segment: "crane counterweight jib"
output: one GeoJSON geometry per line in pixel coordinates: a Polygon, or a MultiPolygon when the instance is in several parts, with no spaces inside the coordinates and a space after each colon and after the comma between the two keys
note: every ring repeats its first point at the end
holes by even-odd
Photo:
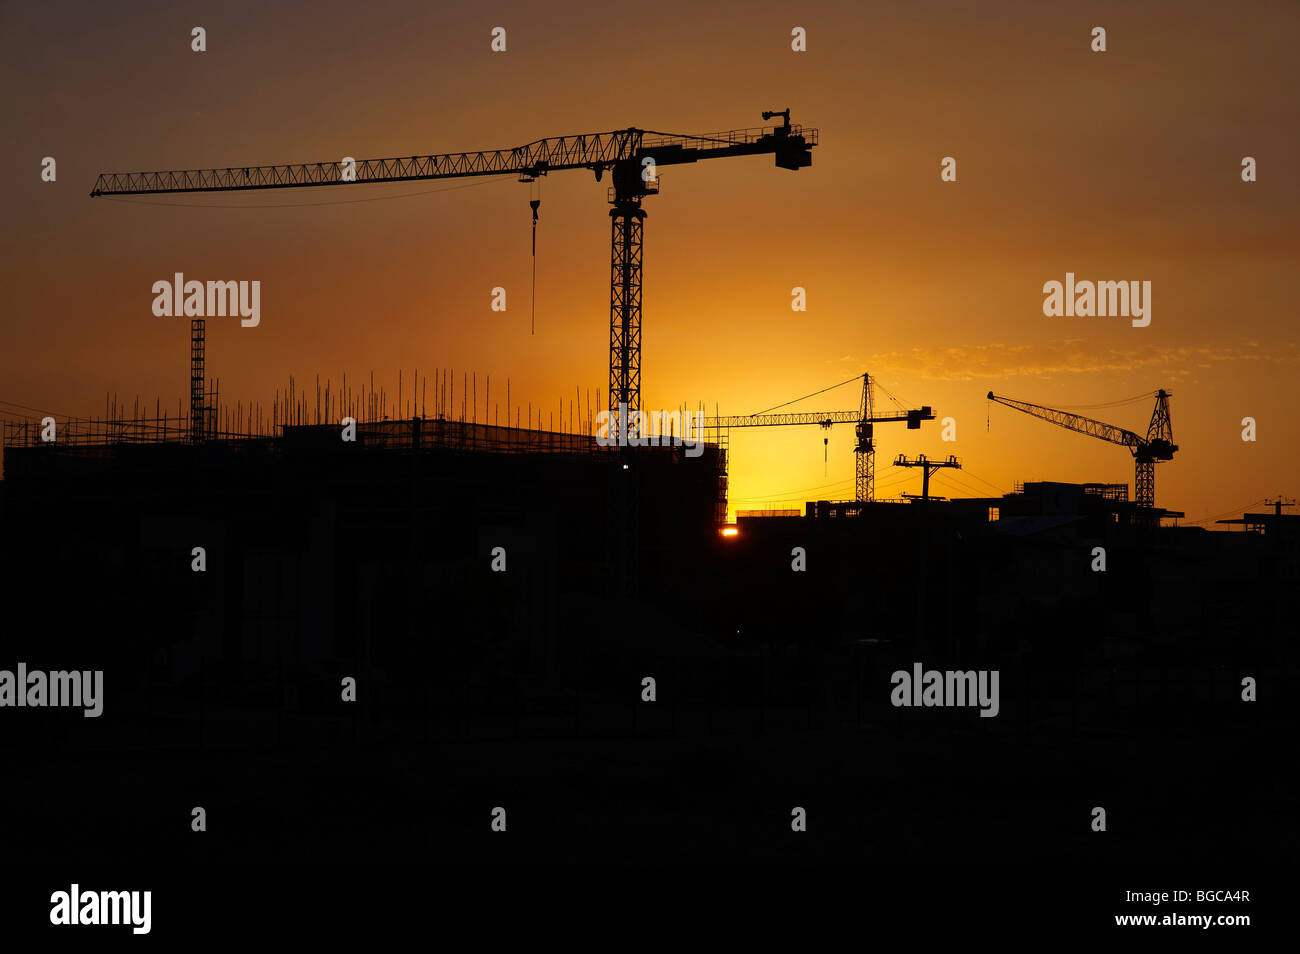
{"type": "Polygon", "coordinates": [[[906,429],[919,429],[923,420],[933,420],[934,416],[931,406],[923,406],[919,409],[915,410],[910,410],[906,412],[906,429]]]}

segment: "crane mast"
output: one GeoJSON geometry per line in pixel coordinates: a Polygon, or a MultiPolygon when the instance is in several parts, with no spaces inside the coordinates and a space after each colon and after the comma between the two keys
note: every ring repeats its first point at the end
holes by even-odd
{"type": "Polygon", "coordinates": [[[874,501],[875,479],[873,424],[873,397],[870,376],[864,372],[858,424],[855,430],[856,443],[855,454],[855,499],[859,501],[874,501]]]}

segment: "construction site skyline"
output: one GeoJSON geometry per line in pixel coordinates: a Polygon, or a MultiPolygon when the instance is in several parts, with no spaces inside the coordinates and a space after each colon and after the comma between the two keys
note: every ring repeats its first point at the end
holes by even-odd
{"type": "MultiPolygon", "coordinates": [[[[1052,407],[1084,409],[1167,388],[1181,452],[1161,473],[1161,498],[1197,521],[1294,489],[1300,425],[1284,411],[1300,352],[1285,304],[1296,238],[1285,225],[1297,206],[1296,184],[1281,174],[1243,185],[1228,126],[1207,130],[1168,105],[1190,96],[1221,105],[1229,75],[1236,101],[1277,119],[1252,133],[1252,153],[1294,157],[1296,123],[1284,76],[1234,74],[1234,49],[1280,43],[1265,6],[1230,46],[1176,88],[1159,80],[1136,102],[1118,76],[1098,74],[1087,50],[1037,63],[1066,96],[1047,105],[1009,87],[1004,37],[956,4],[944,8],[953,29],[961,28],[963,65],[933,64],[910,90],[910,111],[891,107],[870,76],[924,56],[907,34],[862,63],[786,56],[782,48],[735,60],[713,43],[720,29],[741,40],[764,26],[704,18],[674,49],[698,50],[728,80],[703,100],[676,87],[634,102],[594,89],[579,102],[554,96],[543,111],[475,89],[459,104],[398,102],[347,87],[285,116],[224,60],[259,55],[253,30],[240,47],[184,63],[175,88],[124,87],[141,114],[175,117],[149,134],[117,121],[86,78],[107,68],[94,50],[14,49],[2,68],[18,87],[33,57],[60,63],[19,108],[15,131],[59,159],[57,185],[29,176],[12,177],[8,205],[23,243],[9,245],[3,264],[11,318],[0,363],[4,415],[98,416],[106,391],[172,407],[186,376],[188,321],[151,314],[152,283],[176,270],[200,277],[248,275],[263,286],[260,324],[210,320],[207,362],[231,408],[274,404],[273,382],[382,373],[385,397],[398,388],[398,366],[471,369],[545,409],[574,390],[607,390],[608,184],[581,174],[487,178],[307,191],[85,198],[98,173],[488,147],[624,126],[688,131],[757,125],[759,109],[786,108],[822,132],[814,167],[789,175],[759,156],[664,169],[660,194],[647,201],[643,407],[747,414],[867,369],[910,402],[929,404],[956,421],[956,441],[939,444],[930,428],[887,436],[888,457],[955,454],[993,487],[1033,478],[1132,483],[1131,462],[1111,447],[987,408],[989,390],[1052,407]],[[1065,274],[1151,281],[1156,305],[1147,328],[1109,318],[1045,317],[1042,286],[1065,274]],[[1106,121],[1141,145],[1128,163],[1104,163],[1054,117],[1072,110],[1106,121]],[[979,120],[982,91],[961,80],[972,72],[1020,109],[979,120]],[[185,114],[186,83],[204,86],[204,115],[185,114]],[[534,296],[529,199],[540,200],[534,296]],[[1158,168],[1160,188],[1137,187],[1138,172],[1158,168]],[[941,159],[957,159],[957,181],[941,180],[941,159]],[[1258,421],[1258,440],[1241,440],[1245,417],[1258,421]],[[791,311],[794,288],[805,289],[807,311],[791,311]],[[507,291],[505,311],[491,310],[495,288],[507,291]],[[945,141],[933,134],[933,116],[944,116],[945,141]]],[[[732,434],[734,507],[853,497],[851,428],[822,433],[796,429],[732,434]]],[[[413,89],[471,54],[456,50],[434,60],[393,27],[368,25],[368,44],[384,51],[392,88],[413,89]]],[[[300,83],[327,86],[337,40],[321,34],[317,49],[277,52],[300,83]]],[[[503,84],[529,73],[539,101],[567,81],[562,69],[537,80],[525,48],[498,58],[503,84]]],[[[128,16],[109,25],[89,6],[84,20],[117,36],[116,57],[164,27],[128,16]]],[[[1149,14],[1134,14],[1126,29],[1144,49],[1178,55],[1149,14]]],[[[11,10],[9,35],[49,36],[48,11],[11,10]]],[[[1122,427],[1141,428],[1148,412],[1136,404],[1096,412],[1122,427]]],[[[620,21],[584,26],[568,41],[583,46],[620,21]]],[[[232,6],[213,29],[236,30],[251,11],[232,6]]],[[[960,471],[934,475],[947,494],[963,494],[960,471]]],[[[1058,13],[1044,12],[1032,29],[1055,36],[1058,13]]],[[[1211,5],[1191,5],[1188,24],[1214,18],[1211,5]]],[[[830,4],[822,11],[832,25],[850,6],[830,4]]],[[[919,475],[898,472],[896,489],[919,483],[919,475]]],[[[429,12],[430,28],[461,29],[429,12]]],[[[520,7],[521,27],[538,18],[520,7]]]]}
{"type": "MultiPolygon", "coordinates": [[[[281,435],[286,427],[323,426],[340,430],[348,420],[368,424],[406,420],[441,421],[594,438],[612,425],[599,419],[604,406],[601,389],[578,389],[548,405],[515,400],[510,378],[493,393],[490,375],[479,384],[477,372],[438,368],[424,374],[416,367],[408,377],[399,370],[392,392],[371,373],[357,382],[315,378],[303,386],[292,376],[268,403],[221,399],[220,377],[207,378],[200,394],[201,419],[181,397],[172,409],[161,401],[105,393],[102,413],[82,417],[11,403],[0,405],[0,468],[5,447],[58,443],[78,446],[120,443],[191,443],[198,437],[217,441],[281,435]]],[[[748,436],[755,424],[772,436],[793,425],[805,434],[798,443],[814,450],[821,439],[824,483],[752,497],[728,494],[728,520],[740,513],[799,510],[810,500],[905,500],[911,496],[989,498],[1040,479],[1087,484],[1123,485],[1134,500],[1144,501],[1142,479],[1116,481],[1029,470],[1003,486],[979,476],[953,453],[945,460],[936,451],[954,446],[955,419],[947,416],[928,434],[905,435],[904,428],[874,440],[871,456],[884,444],[878,493],[873,460],[869,485],[864,485],[861,441],[852,425],[867,413],[865,389],[859,407],[810,410],[820,396],[860,381],[858,376],[777,405],[787,414],[720,414],[702,401],[647,413],[646,423],[664,414],[674,414],[678,439],[683,418],[695,421],[697,439],[723,447],[728,481],[751,485],[757,478],[743,454],[759,451],[775,437],[748,436]],[[888,441],[896,435],[900,444],[932,448],[930,459],[923,451],[911,460],[888,441]],[[733,440],[744,448],[738,464],[731,454],[733,440]],[[837,432],[835,455],[830,455],[831,434],[837,432]],[[920,465],[927,472],[919,478],[909,472],[920,465]]],[[[1052,409],[988,393],[990,431],[993,402],[1011,406],[1075,431],[1125,445],[1124,435],[1141,439],[1118,424],[1100,422],[1082,413],[1132,417],[1136,406],[1154,397],[1168,428],[1170,395],[1162,390],[1088,408],[1052,409]]],[[[921,422],[936,419],[930,406],[907,411],[902,401],[872,378],[871,389],[887,413],[873,420],[908,420],[906,431],[920,430],[921,422]]],[[[1286,495],[1274,494],[1194,519],[1162,497],[1161,506],[1175,523],[1210,526],[1286,495]]]]}
{"type": "MultiPolygon", "coordinates": [[[[1272,882],[1300,841],[1286,757],[1298,732],[1295,595],[1300,582],[1300,342],[1292,292],[1300,248],[1300,67],[1296,3],[980,0],[635,5],[224,0],[216,5],[69,2],[0,6],[0,78],[7,93],[0,368],[0,666],[0,806],[17,881],[0,895],[0,921],[20,932],[216,937],[404,937],[427,928],[426,895],[444,927],[536,929],[585,887],[579,870],[645,869],[648,892],[618,888],[627,908],[663,889],[658,868],[850,865],[868,919],[929,941],[1123,934],[1146,925],[1251,930],[1285,922],[1272,882]],[[482,892],[462,871],[526,865],[546,877],[482,892]]],[[[778,915],[736,916],[715,885],[689,896],[770,936],[778,915]]]]}

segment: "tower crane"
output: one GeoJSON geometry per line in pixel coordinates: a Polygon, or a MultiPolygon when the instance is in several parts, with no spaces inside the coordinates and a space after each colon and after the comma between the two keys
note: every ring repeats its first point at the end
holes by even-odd
{"type": "Polygon", "coordinates": [[[930,405],[891,414],[877,415],[873,414],[872,379],[865,372],[862,376],[863,388],[859,411],[801,412],[739,416],[705,417],[702,422],[703,426],[721,431],[733,427],[751,427],[817,425],[827,429],[836,424],[855,423],[855,499],[860,502],[874,500],[874,448],[873,424],[903,422],[910,429],[919,429],[922,421],[933,420],[935,415],[930,405]]]}
{"type": "MultiPolygon", "coordinates": [[[[811,165],[811,149],[818,144],[818,130],[791,124],[789,109],[762,112],[763,120],[781,117],[781,125],[701,135],[671,134],[631,128],[610,132],[541,139],[516,148],[345,162],[338,161],[177,171],[106,173],[98,175],[91,197],[320,187],[515,174],[525,181],[562,170],[584,169],[593,172],[598,183],[608,173],[611,232],[611,265],[609,347],[609,408],[616,412],[620,404],[630,412],[640,411],[642,306],[643,198],[659,193],[658,168],[718,158],[772,154],[777,167],[795,171],[811,165]]],[[[191,361],[202,361],[202,349],[196,343],[191,361]]],[[[192,377],[202,381],[203,370],[192,368],[192,377]]]]}
{"type": "Polygon", "coordinates": [[[1155,393],[1155,405],[1145,438],[1127,429],[1097,421],[1080,415],[996,395],[989,390],[987,400],[999,403],[1074,431],[1127,447],[1135,459],[1135,503],[1146,510],[1148,519],[1155,506],[1155,462],[1171,460],[1178,447],[1173,441],[1169,404],[1170,393],[1162,389],[1155,393]]]}

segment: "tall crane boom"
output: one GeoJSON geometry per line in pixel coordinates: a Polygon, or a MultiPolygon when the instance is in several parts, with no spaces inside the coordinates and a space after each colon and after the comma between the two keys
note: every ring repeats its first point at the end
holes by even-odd
{"type": "Polygon", "coordinates": [[[763,119],[781,117],[782,125],[699,135],[671,134],[632,128],[603,133],[546,138],[515,148],[355,161],[350,166],[341,161],[152,172],[100,173],[90,196],[108,196],[317,187],[515,174],[527,180],[561,170],[584,169],[594,172],[597,181],[610,174],[611,261],[609,363],[609,409],[617,414],[620,404],[628,414],[640,410],[642,286],[643,197],[658,193],[657,167],[687,164],[707,159],[773,154],[776,167],[797,170],[811,165],[811,149],[818,144],[818,130],[790,124],[789,109],[764,112],[763,119]]]}
{"type": "Polygon", "coordinates": [[[741,129],[706,135],[669,134],[632,128],[610,132],[540,139],[522,146],[505,149],[354,161],[353,178],[345,178],[345,165],[339,161],[150,172],[100,173],[90,196],[131,195],[188,192],[212,192],[343,185],[499,175],[541,176],[553,171],[587,169],[597,173],[598,182],[604,172],[630,162],[639,182],[643,159],[651,158],[656,166],[678,165],[713,158],[775,153],[778,167],[796,169],[811,165],[808,149],[817,144],[818,131],[788,124],[784,126],[741,129]]]}
{"type": "Polygon", "coordinates": [[[1155,507],[1155,462],[1171,460],[1178,447],[1173,441],[1169,402],[1170,393],[1162,389],[1157,391],[1155,405],[1145,438],[1127,429],[1061,410],[999,396],[989,390],[987,399],[1051,422],[1068,429],[1128,448],[1135,460],[1135,501],[1138,506],[1152,511],[1155,507]]]}
{"type": "Polygon", "coordinates": [[[987,395],[987,399],[1054,423],[1071,430],[1113,443],[1128,447],[1135,455],[1143,440],[1139,435],[1126,429],[1094,420],[1080,415],[1026,402],[995,395],[991,390],[987,395]]]}

